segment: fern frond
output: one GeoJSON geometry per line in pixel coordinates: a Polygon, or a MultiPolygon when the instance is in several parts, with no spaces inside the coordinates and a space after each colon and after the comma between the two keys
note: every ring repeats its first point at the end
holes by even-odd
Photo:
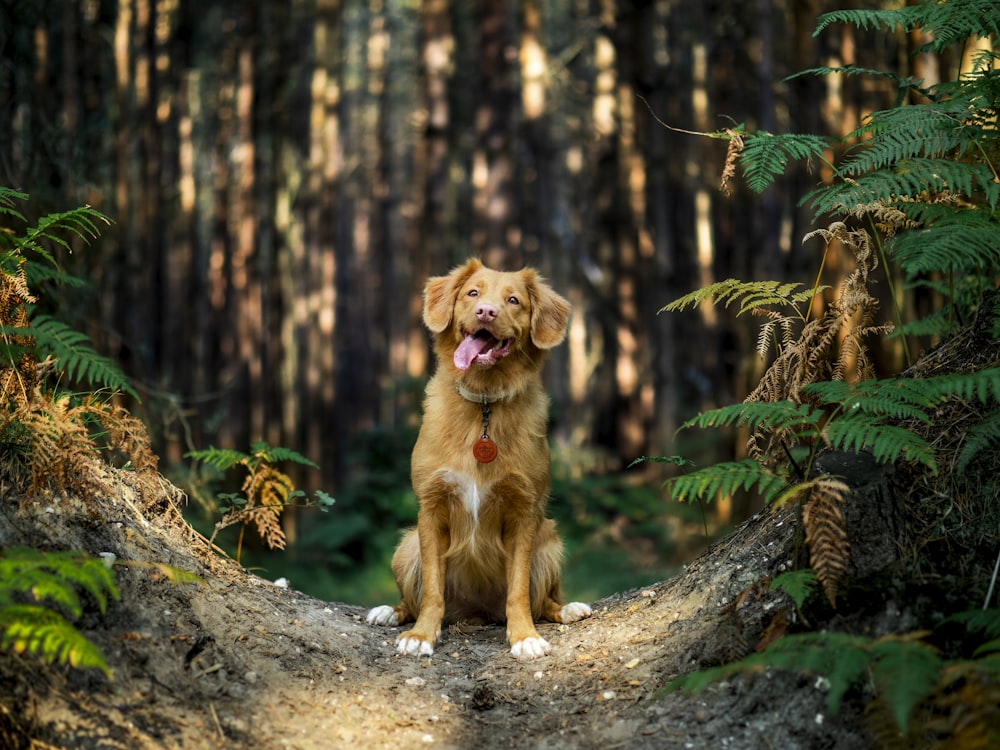
{"type": "Polygon", "coordinates": [[[934,475],[938,471],[934,449],[927,441],[910,431],[897,426],[880,424],[877,419],[865,414],[852,414],[831,421],[827,424],[824,432],[833,449],[855,452],[859,452],[865,449],[870,450],[874,458],[881,463],[893,463],[902,459],[914,461],[927,467],[934,475]]]}
{"type": "Polygon", "coordinates": [[[816,572],[807,568],[797,570],[787,571],[775,577],[769,586],[769,591],[781,590],[785,592],[795,603],[800,610],[813,591],[818,581],[816,572]]]}
{"type": "MultiPolygon", "coordinates": [[[[26,217],[15,208],[19,203],[27,200],[29,196],[22,192],[5,187],[0,186],[0,216],[10,216],[23,223],[27,221],[26,217]]],[[[0,232],[0,248],[6,245],[5,235],[0,232]]]]}
{"type": "Polygon", "coordinates": [[[13,548],[0,552],[0,647],[32,654],[48,662],[65,663],[75,667],[97,667],[111,677],[99,650],[91,644],[54,609],[61,608],[75,618],[81,616],[84,610],[76,589],[80,588],[92,596],[104,614],[109,600],[120,598],[112,571],[101,561],[75,552],[43,553],[33,549],[13,548]],[[29,594],[38,603],[27,605],[16,601],[15,596],[29,594]]]}
{"type": "Polygon", "coordinates": [[[915,197],[925,193],[955,192],[966,195],[981,194],[985,204],[995,210],[1000,202],[1000,184],[995,183],[992,170],[985,164],[958,162],[945,159],[917,158],[897,162],[892,169],[883,169],[819,188],[806,196],[802,202],[811,206],[817,215],[839,212],[860,204],[897,201],[903,196],[915,197]]]}
{"type": "Polygon", "coordinates": [[[810,557],[810,564],[815,571],[830,604],[835,608],[838,585],[846,572],[850,548],[845,524],[841,510],[845,497],[850,494],[850,489],[843,481],[827,476],[821,476],[809,481],[809,493],[803,509],[802,521],[810,557]]]}
{"type": "Polygon", "coordinates": [[[969,141],[963,117],[966,113],[955,109],[965,109],[954,102],[937,102],[928,104],[918,104],[870,113],[861,127],[848,135],[846,139],[859,141],[859,145],[850,151],[841,168],[841,173],[848,177],[854,177],[908,160],[924,158],[943,158],[952,154],[960,156],[969,141]]]}
{"type": "Polygon", "coordinates": [[[158,465],[158,457],[154,451],[144,423],[129,413],[127,409],[119,405],[98,401],[89,397],[84,400],[84,404],[108,431],[107,449],[118,450],[127,455],[136,473],[155,472],[158,465]]]}
{"type": "Polygon", "coordinates": [[[747,425],[752,431],[763,430],[783,431],[790,430],[801,436],[814,436],[818,434],[818,426],[824,415],[822,411],[814,409],[806,404],[796,404],[788,400],[772,402],[744,402],[706,411],[684,423],[679,429],[685,429],[696,426],[703,428],[747,425]]]}
{"type": "MultiPolygon", "coordinates": [[[[63,605],[62,595],[54,592],[56,588],[68,589],[73,593],[73,586],[77,586],[92,596],[97,603],[101,612],[105,613],[109,599],[119,600],[119,595],[113,573],[102,561],[73,551],[43,553],[33,549],[15,548],[4,552],[0,562],[0,579],[5,580],[4,587],[31,591],[37,601],[50,599],[63,605]],[[26,581],[18,576],[31,573],[30,586],[22,586],[26,581]]],[[[72,596],[67,601],[76,603],[68,609],[75,617],[80,615],[79,600],[72,596]]]]}
{"type": "Polygon", "coordinates": [[[38,358],[43,359],[50,356],[59,363],[61,370],[71,379],[79,382],[84,381],[99,387],[126,393],[139,401],[139,396],[125,375],[111,360],[94,351],[86,335],[49,316],[39,315],[26,327],[0,326],[0,334],[33,337],[38,358]]]}
{"type": "Polygon", "coordinates": [[[848,690],[866,676],[872,661],[869,642],[864,638],[836,632],[804,633],[787,636],[776,641],[765,650],[734,663],[685,675],[674,679],[665,687],[666,692],[680,689],[698,694],[711,683],[736,675],[754,673],[769,667],[799,673],[803,672],[825,676],[829,684],[826,701],[828,713],[834,716],[838,713],[842,697],[848,690]]]}
{"type": "Polygon", "coordinates": [[[1000,609],[996,608],[974,610],[958,613],[947,618],[944,622],[958,622],[965,626],[967,630],[989,640],[1000,639],[1000,609]]]}
{"type": "Polygon", "coordinates": [[[28,468],[32,490],[38,491],[46,487],[89,489],[101,486],[97,448],[88,431],[85,410],[72,404],[69,397],[36,390],[30,403],[16,415],[17,421],[23,425],[30,444],[28,468]]]}
{"type": "Polygon", "coordinates": [[[824,66],[802,70],[787,76],[786,81],[805,76],[820,76],[841,75],[849,77],[862,76],[887,79],[895,83],[899,89],[904,90],[918,85],[920,81],[912,77],[900,77],[896,72],[861,67],[852,64],[841,66],[824,66]]]}
{"type": "Polygon", "coordinates": [[[944,398],[933,385],[928,385],[926,380],[900,378],[896,379],[872,380],[851,383],[840,381],[830,381],[815,383],[804,387],[803,391],[814,397],[822,403],[838,405],[843,414],[862,413],[878,417],[900,419],[916,419],[928,425],[931,421],[929,410],[944,398]]]}
{"type": "Polygon", "coordinates": [[[933,647],[919,639],[921,632],[902,636],[887,636],[873,643],[871,649],[874,660],[872,671],[879,697],[890,707],[900,733],[906,735],[908,727],[909,718],[918,703],[932,693],[937,684],[944,662],[933,647]]]}
{"type": "Polygon", "coordinates": [[[991,399],[1000,401],[1000,367],[976,371],[971,373],[962,373],[923,379],[919,381],[928,387],[932,393],[939,396],[942,400],[947,398],[974,399],[984,404],[991,399]]]}
{"type": "Polygon", "coordinates": [[[790,160],[810,160],[816,158],[822,159],[833,141],[829,138],[815,135],[793,134],[774,134],[763,132],[743,133],[743,148],[740,154],[740,162],[743,167],[745,178],[750,189],[758,193],[770,186],[776,177],[783,174],[790,160]]]}
{"type": "Polygon", "coordinates": [[[655,455],[657,456],[640,456],[630,462],[626,468],[631,468],[645,462],[663,463],[683,467],[694,466],[694,462],[682,456],[677,455],[667,456],[655,455]]]}
{"type": "Polygon", "coordinates": [[[211,446],[207,449],[190,451],[184,454],[185,458],[200,461],[221,471],[225,471],[247,462],[251,459],[251,455],[232,449],[218,448],[211,446]]]}
{"type": "Polygon", "coordinates": [[[724,462],[673,478],[668,483],[672,497],[677,501],[686,502],[707,501],[719,496],[728,496],[740,491],[748,491],[755,489],[769,502],[775,497],[785,483],[785,479],[751,459],[746,459],[736,462],[724,462]]]}
{"type": "Polygon", "coordinates": [[[710,285],[690,293],[664,306],[659,312],[673,312],[695,307],[707,301],[713,304],[725,303],[727,309],[734,303],[739,303],[738,315],[759,310],[768,306],[796,306],[806,300],[811,299],[814,293],[813,288],[801,289],[802,284],[796,282],[783,284],[776,281],[765,281],[745,282],[731,278],[710,285]]]}
{"type": "Polygon", "coordinates": [[[315,468],[319,468],[317,464],[307,458],[297,451],[287,448],[279,446],[271,446],[267,443],[263,441],[253,443],[250,450],[252,456],[260,458],[269,463],[286,462],[290,462],[315,468]]]}
{"type": "Polygon", "coordinates": [[[844,24],[851,25],[863,30],[892,30],[898,25],[905,31],[912,31],[921,18],[916,7],[905,7],[893,10],[843,9],[824,13],[819,16],[813,34],[815,38],[829,26],[835,24],[844,24]]]}
{"type": "Polygon", "coordinates": [[[99,648],[86,639],[81,633],[56,612],[37,605],[17,604],[0,608],[0,648],[11,649],[18,653],[27,653],[48,663],[66,664],[75,668],[95,668],[100,670],[110,679],[112,675],[99,648]]]}
{"type": "Polygon", "coordinates": [[[893,238],[888,245],[888,252],[899,264],[909,279],[944,270],[955,274],[976,273],[990,276],[989,269],[996,269],[1000,263],[1000,245],[997,241],[1000,225],[982,211],[964,211],[950,215],[948,219],[940,221],[929,227],[904,233],[893,238]]]}
{"type": "Polygon", "coordinates": [[[994,409],[979,422],[970,428],[963,437],[961,450],[956,460],[955,470],[957,474],[962,475],[973,460],[985,449],[1000,442],[1000,409],[994,409]]]}
{"type": "Polygon", "coordinates": [[[75,236],[87,243],[100,236],[99,222],[109,226],[112,222],[107,216],[89,206],[83,206],[64,212],[52,213],[40,218],[35,226],[29,229],[23,237],[15,238],[14,242],[26,257],[30,250],[58,269],[58,264],[43,244],[46,240],[72,252],[72,245],[62,235],[67,234],[75,236]]]}

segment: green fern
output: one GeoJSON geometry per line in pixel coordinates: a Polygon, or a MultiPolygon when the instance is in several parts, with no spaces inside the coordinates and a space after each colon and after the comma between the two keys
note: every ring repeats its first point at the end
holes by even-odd
{"type": "Polygon", "coordinates": [[[801,283],[781,283],[774,281],[764,281],[746,282],[731,278],[710,285],[690,293],[662,307],[659,312],[673,312],[695,307],[706,301],[716,305],[723,302],[727,308],[734,303],[739,303],[738,315],[771,306],[787,306],[796,307],[810,300],[817,294],[829,288],[825,285],[814,288],[810,287],[801,290],[801,283]]]}
{"type": "Polygon", "coordinates": [[[743,148],[740,154],[740,160],[748,186],[755,192],[761,192],[771,185],[778,176],[783,175],[790,160],[825,160],[825,152],[831,147],[832,139],[820,136],[803,134],[774,134],[763,132],[743,133],[743,148]]]}
{"type": "Polygon", "coordinates": [[[905,7],[893,10],[843,9],[821,14],[818,18],[813,34],[815,38],[829,26],[835,24],[842,24],[851,25],[863,30],[893,30],[897,26],[901,26],[903,30],[908,32],[916,28],[920,21],[921,15],[917,7],[905,7]]]}
{"type": "Polygon", "coordinates": [[[780,574],[773,579],[769,587],[769,591],[779,590],[785,592],[795,603],[796,607],[800,609],[816,589],[818,581],[815,571],[806,568],[798,570],[788,571],[780,574]]]}
{"type": "Polygon", "coordinates": [[[251,453],[255,459],[265,461],[269,463],[284,462],[290,462],[314,468],[319,468],[317,464],[307,458],[300,453],[294,450],[280,446],[271,446],[262,440],[251,444],[251,453]]]}
{"type": "Polygon", "coordinates": [[[786,483],[785,479],[751,459],[745,459],[740,461],[720,463],[670,479],[667,484],[674,499],[683,502],[706,502],[720,495],[724,496],[755,489],[769,502],[776,497],[786,483]]]}
{"type": "MultiPolygon", "coordinates": [[[[89,206],[84,206],[64,212],[52,213],[40,218],[34,226],[28,228],[24,234],[0,234],[0,246],[4,251],[4,270],[8,270],[7,263],[12,259],[30,259],[36,256],[55,268],[60,266],[46,245],[50,243],[69,251],[73,248],[65,236],[76,237],[87,243],[100,236],[100,224],[110,225],[111,221],[107,216],[89,206]]],[[[25,216],[15,209],[16,201],[28,200],[27,194],[0,187],[0,212],[25,223],[25,216]]]]}
{"type": "Polygon", "coordinates": [[[817,216],[848,210],[855,206],[877,203],[895,203],[903,196],[918,196],[922,194],[951,192],[966,195],[981,193],[984,204],[995,210],[1000,202],[1000,184],[994,182],[994,175],[989,165],[960,163],[946,159],[920,158],[896,161],[891,169],[883,169],[822,188],[806,196],[803,203],[811,206],[817,216]]]}
{"type": "Polygon", "coordinates": [[[0,647],[30,654],[50,663],[61,663],[76,667],[94,667],[111,676],[100,650],[84,638],[65,618],[60,611],[74,618],[81,617],[85,609],[77,590],[81,589],[92,597],[101,613],[105,613],[110,600],[120,598],[111,570],[101,561],[73,552],[43,553],[33,549],[13,548],[0,553],[0,647]],[[27,605],[18,600],[28,594],[36,603],[27,605]]]}
{"type": "Polygon", "coordinates": [[[954,274],[973,274],[982,280],[984,287],[991,282],[991,270],[1000,266],[1000,246],[997,242],[1000,226],[993,217],[982,211],[962,210],[921,229],[904,233],[892,239],[888,246],[888,254],[897,261],[910,281],[915,283],[924,275],[945,271],[954,274]]]}
{"type": "Polygon", "coordinates": [[[961,450],[957,458],[955,468],[956,473],[963,474],[974,459],[987,448],[1000,443],[1000,409],[995,409],[990,412],[979,422],[968,430],[964,438],[961,450]]]}
{"type": "Polygon", "coordinates": [[[888,464],[903,460],[908,460],[924,465],[935,475],[938,470],[934,449],[926,440],[907,429],[893,425],[885,425],[869,415],[859,414],[846,416],[830,422],[826,427],[825,434],[833,449],[854,452],[869,450],[878,462],[888,464]]]}
{"type": "Polygon", "coordinates": [[[247,462],[252,458],[250,454],[235,450],[211,446],[207,449],[196,450],[186,453],[184,457],[199,461],[220,471],[225,471],[247,462]]]}
{"type": "Polygon", "coordinates": [[[112,676],[101,651],[58,613],[40,606],[16,604],[0,608],[0,648],[13,650],[17,653],[26,653],[36,657],[47,663],[65,664],[77,668],[99,668],[110,680],[112,676]]]}
{"type": "MultiPolygon", "coordinates": [[[[86,382],[94,386],[128,394],[138,401],[139,396],[125,375],[111,360],[95,352],[90,343],[89,337],[60,321],[45,315],[38,315],[31,321],[31,325],[26,327],[0,326],[0,334],[31,339],[34,343],[32,349],[36,357],[41,360],[50,357],[57,363],[60,371],[73,381],[86,382]]],[[[24,347],[0,347],[0,366],[11,367],[24,347]]]]}
{"type": "Polygon", "coordinates": [[[818,436],[818,426],[824,417],[824,413],[811,407],[807,404],[797,404],[787,400],[776,402],[745,402],[706,411],[684,423],[679,429],[685,429],[696,426],[702,428],[736,426],[748,426],[752,431],[761,430],[783,431],[790,430],[801,438],[818,436]]]}
{"type": "Polygon", "coordinates": [[[858,636],[835,632],[794,634],[780,639],[765,650],[734,663],[689,674],[675,679],[666,685],[665,692],[677,690],[699,693],[712,683],[737,675],[756,673],[768,668],[816,674],[825,678],[828,684],[826,703],[828,712],[833,716],[838,713],[844,695],[850,688],[865,684],[870,673],[874,679],[877,692],[890,705],[900,733],[906,735],[909,717],[916,705],[933,692],[945,663],[932,647],[917,638],[891,636],[874,641],[858,636]]]}
{"type": "Polygon", "coordinates": [[[862,126],[847,136],[847,141],[858,141],[860,145],[850,151],[841,168],[841,174],[855,178],[870,171],[881,169],[907,159],[943,157],[953,152],[959,155],[969,146],[968,126],[963,117],[967,114],[964,107],[948,106],[935,103],[894,108],[870,114],[862,126]]]}
{"type": "Polygon", "coordinates": [[[995,6],[991,3],[978,0],[951,0],[947,3],[925,0],[911,6],[890,10],[844,9],[825,13],[818,18],[813,36],[817,36],[831,24],[843,23],[863,29],[877,29],[892,30],[897,26],[907,33],[918,28],[931,37],[931,41],[917,48],[914,53],[943,50],[952,45],[963,45],[971,38],[982,38],[1000,35],[1000,22],[995,6]]]}

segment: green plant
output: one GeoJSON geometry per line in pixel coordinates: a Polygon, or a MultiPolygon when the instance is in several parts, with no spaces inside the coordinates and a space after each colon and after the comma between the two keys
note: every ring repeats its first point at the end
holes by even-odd
{"type": "Polygon", "coordinates": [[[97,668],[111,679],[111,673],[99,648],[86,639],[65,617],[80,618],[85,609],[77,589],[87,593],[97,604],[100,612],[104,615],[110,600],[117,600],[119,595],[112,571],[105,563],[77,552],[40,552],[32,549],[15,548],[0,551],[0,647],[32,655],[47,663],[57,663],[79,668],[97,668]]]}
{"type": "MultiPolygon", "coordinates": [[[[688,421],[680,428],[742,428],[748,431],[747,458],[691,470],[666,482],[674,499],[702,502],[722,494],[754,490],[770,503],[797,502],[811,567],[775,582],[802,608],[817,582],[835,607],[849,552],[841,507],[851,490],[836,478],[813,475],[813,462],[824,450],[869,451],[878,461],[902,465],[916,486],[931,485],[934,497],[971,495],[980,529],[977,543],[996,549],[996,505],[995,460],[986,468],[976,468],[999,438],[1000,369],[995,360],[970,358],[952,374],[938,374],[934,367],[914,368],[893,378],[876,379],[865,340],[873,335],[895,335],[909,363],[908,336],[955,336],[963,342],[1000,333],[996,287],[1000,274],[1000,131],[995,127],[1000,113],[1000,22],[992,5],[967,0],[923,1],[892,11],[847,10],[820,16],[816,34],[833,23],[921,32],[932,40],[915,52],[932,53],[979,38],[988,44],[971,55],[972,67],[957,79],[924,87],[922,81],[853,68],[822,68],[808,74],[876,75],[897,85],[897,107],[871,113],[842,144],[847,149],[839,165],[828,162],[829,140],[734,129],[706,136],[729,139],[724,186],[741,164],[751,190],[764,190],[794,159],[823,159],[834,176],[803,199],[818,214],[833,218],[828,227],[806,235],[826,240],[814,287],[730,279],[693,292],[665,306],[665,312],[718,301],[765,319],[758,337],[758,352],[774,356],[760,383],[742,403],[710,410],[688,421]],[[901,311],[916,308],[898,296],[893,299],[895,323],[875,324],[879,301],[867,290],[878,266],[904,295],[932,302],[930,315],[905,321],[901,311]],[[855,255],[856,268],[821,314],[813,314],[828,251],[835,242],[855,255]],[[918,95],[924,103],[906,104],[910,93],[918,95]]],[[[958,694],[975,706],[977,722],[948,728],[949,737],[980,741],[989,737],[989,721],[978,721],[996,706],[998,663],[995,631],[970,660],[948,661],[918,632],[872,640],[841,633],[803,633],[781,638],[767,649],[737,663],[683,677],[673,685],[695,690],[728,675],[773,668],[814,671],[829,680],[829,707],[834,711],[845,691],[871,677],[877,694],[873,716],[883,707],[896,733],[911,730],[928,716],[955,706],[958,694]]],[[[950,530],[937,519],[939,535],[965,533],[957,523],[950,530]]],[[[684,467],[679,456],[665,460],[684,467]]]]}
{"type": "MultiPolygon", "coordinates": [[[[0,270],[4,279],[0,291],[0,368],[10,373],[17,372],[22,375],[21,390],[27,393],[34,384],[37,376],[27,368],[38,363],[52,362],[43,372],[53,372],[57,379],[86,383],[115,392],[124,392],[138,400],[138,396],[128,379],[110,360],[96,353],[86,335],[49,316],[35,313],[36,298],[31,290],[42,281],[81,287],[83,281],[62,271],[48,245],[71,251],[72,247],[66,236],[88,242],[99,237],[101,224],[111,224],[107,217],[89,206],[83,206],[66,212],[54,213],[41,217],[34,226],[27,226],[19,231],[7,228],[0,232],[0,270]]],[[[29,223],[17,206],[29,197],[23,193],[0,186],[0,219],[25,224],[29,223]]]]}
{"type": "Polygon", "coordinates": [[[244,532],[248,524],[252,524],[266,544],[272,549],[285,547],[285,535],[280,524],[280,516],[286,508],[294,505],[315,506],[325,512],[335,503],[334,498],[322,491],[316,491],[314,500],[308,500],[304,492],[295,488],[291,478],[273,464],[285,461],[316,468],[316,464],[292,449],[273,447],[260,440],[252,445],[249,453],[212,447],[187,453],[186,457],[200,462],[222,473],[241,466],[246,473],[240,493],[223,492],[216,496],[216,506],[223,517],[216,522],[210,541],[214,541],[218,533],[226,527],[237,524],[241,526],[237,549],[237,562],[241,557],[244,532]]]}
{"type": "Polygon", "coordinates": [[[37,299],[32,287],[43,281],[79,286],[82,281],[62,272],[50,248],[71,249],[70,239],[88,242],[98,236],[100,225],[110,223],[104,215],[87,206],[41,217],[32,227],[18,207],[27,198],[26,194],[0,187],[0,253],[0,424],[0,454],[5,458],[4,471],[19,483],[26,479],[29,492],[48,487],[67,490],[101,487],[101,468],[96,459],[102,450],[124,452],[139,477],[152,479],[157,465],[144,425],[109,397],[120,391],[138,397],[125,375],[109,360],[93,351],[86,336],[49,316],[36,314],[37,299]],[[100,391],[78,394],[67,389],[68,384],[86,382],[100,391]],[[9,223],[27,225],[17,230],[7,227],[9,223]]]}

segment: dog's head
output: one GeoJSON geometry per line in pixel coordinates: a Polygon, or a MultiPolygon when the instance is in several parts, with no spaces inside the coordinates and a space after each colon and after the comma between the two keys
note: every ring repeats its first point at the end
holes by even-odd
{"type": "Polygon", "coordinates": [[[471,259],[465,265],[455,268],[448,275],[429,279],[425,288],[423,318],[426,325],[435,335],[439,355],[443,360],[448,354],[456,370],[469,373],[486,368],[506,369],[529,363],[540,365],[543,352],[559,344],[564,338],[570,311],[570,304],[550,288],[534,269],[526,268],[516,272],[499,272],[485,267],[477,259],[471,259]]]}

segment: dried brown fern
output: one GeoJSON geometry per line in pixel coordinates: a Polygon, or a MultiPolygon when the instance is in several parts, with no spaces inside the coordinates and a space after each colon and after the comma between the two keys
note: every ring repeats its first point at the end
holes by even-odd
{"type": "Polygon", "coordinates": [[[58,395],[36,387],[33,399],[11,414],[12,420],[23,426],[26,445],[24,455],[29,482],[29,492],[33,494],[48,489],[64,492],[78,491],[86,497],[87,491],[102,487],[99,453],[87,427],[88,407],[78,404],[74,406],[69,395],[58,395]]]}
{"type": "MultiPolygon", "coordinates": [[[[14,367],[0,367],[0,398],[3,402],[17,405],[26,403],[30,398],[36,381],[35,368],[35,361],[30,349],[31,343],[26,337],[14,334],[3,333],[3,343],[9,350],[24,349],[14,367]]],[[[23,263],[15,273],[0,273],[0,326],[11,328],[23,328],[28,324],[28,318],[26,305],[37,301],[28,288],[23,263]]]]}
{"type": "MultiPolygon", "coordinates": [[[[802,403],[801,389],[812,383],[829,380],[844,379],[850,368],[860,380],[874,375],[864,340],[868,335],[892,331],[892,324],[876,326],[872,324],[880,303],[868,290],[868,274],[877,267],[877,257],[873,250],[871,238],[864,229],[851,230],[842,222],[834,222],[829,227],[810,233],[804,240],[820,235],[829,243],[837,240],[854,254],[856,267],[843,284],[837,299],[830,303],[822,315],[806,322],[797,340],[791,341],[787,330],[783,330],[782,344],[775,359],[745,402],[773,402],[789,400],[797,404],[802,403]]],[[[776,454],[773,449],[789,438],[786,434],[757,431],[749,437],[748,454],[757,459],[776,454]]],[[[783,325],[780,317],[769,322],[783,325]]],[[[763,341],[758,338],[758,350],[763,341]]]]}
{"type": "Polygon", "coordinates": [[[838,586],[846,571],[850,550],[844,519],[841,510],[844,499],[850,492],[849,487],[840,480],[823,475],[808,482],[808,495],[804,504],[802,520],[807,545],[809,550],[810,566],[814,571],[831,605],[835,607],[838,586]]]}
{"type": "Polygon", "coordinates": [[[720,190],[724,195],[729,196],[733,193],[729,183],[736,176],[736,166],[744,147],[744,141],[740,134],[727,128],[726,132],[729,136],[728,148],[723,170],[721,177],[720,190]]]}
{"type": "Polygon", "coordinates": [[[217,534],[223,529],[236,524],[253,525],[261,537],[271,549],[284,549],[286,540],[284,532],[280,524],[280,516],[295,490],[291,478],[268,463],[262,462],[253,465],[243,462],[250,470],[242,487],[245,497],[245,502],[233,506],[216,524],[210,541],[214,541],[217,534]]]}

